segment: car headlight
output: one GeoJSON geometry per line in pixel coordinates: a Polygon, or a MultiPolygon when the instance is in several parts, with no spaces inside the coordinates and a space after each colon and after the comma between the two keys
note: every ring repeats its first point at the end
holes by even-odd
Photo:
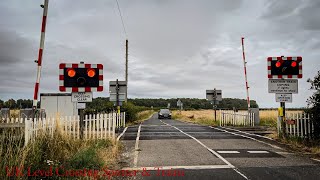
{"type": "Polygon", "coordinates": [[[168,114],[171,116],[171,113],[168,114]]]}
{"type": "Polygon", "coordinates": [[[162,113],[159,113],[159,115],[162,115],[162,113]]]}

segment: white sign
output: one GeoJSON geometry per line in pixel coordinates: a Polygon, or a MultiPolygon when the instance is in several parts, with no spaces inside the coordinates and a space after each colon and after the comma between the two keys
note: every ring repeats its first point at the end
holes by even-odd
{"type": "Polygon", "coordinates": [[[292,94],[281,94],[277,93],[275,94],[276,102],[285,102],[292,103],[292,94]]]}
{"type": "Polygon", "coordinates": [[[177,105],[178,107],[181,106],[182,103],[180,99],[177,101],[177,105]]]}
{"type": "Polygon", "coordinates": [[[92,102],[92,92],[72,92],[72,96],[71,101],[74,102],[92,102]]]}
{"type": "Polygon", "coordinates": [[[86,107],[86,103],[77,103],[77,109],[85,109],[86,107]]]}
{"type": "Polygon", "coordinates": [[[298,92],[298,80],[296,79],[269,79],[268,86],[268,92],[271,93],[292,93],[297,94],[298,92]]]}
{"type": "MultiPolygon", "coordinates": [[[[110,93],[110,96],[109,101],[116,102],[117,100],[117,94],[115,93],[110,93]]],[[[125,101],[125,93],[119,93],[118,99],[119,97],[119,102],[125,101]]]]}

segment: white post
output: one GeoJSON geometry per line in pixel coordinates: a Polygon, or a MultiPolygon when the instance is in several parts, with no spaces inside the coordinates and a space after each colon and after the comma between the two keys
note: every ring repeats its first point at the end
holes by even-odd
{"type": "Polygon", "coordinates": [[[88,121],[89,125],[89,134],[88,139],[91,139],[92,135],[92,116],[90,113],[89,118],[89,123],[88,121]]]}
{"type": "Polygon", "coordinates": [[[111,123],[110,114],[112,113],[108,113],[107,115],[108,127],[107,125],[108,131],[108,137],[111,137],[111,123]]]}
{"type": "Polygon", "coordinates": [[[100,116],[99,120],[100,122],[99,121],[100,126],[99,133],[100,131],[100,139],[103,139],[103,122],[104,118],[103,114],[100,114],[100,116]]]}
{"type": "Polygon", "coordinates": [[[24,123],[25,125],[25,142],[24,146],[27,146],[29,139],[29,121],[26,119],[24,123]]]}
{"type": "MultiPolygon", "coordinates": [[[[85,134],[85,138],[83,139],[88,139],[88,115],[85,115],[84,124],[85,128],[84,129],[85,133],[83,134],[85,134]]],[[[80,126],[80,123],[79,124],[80,126]]]]}
{"type": "Polygon", "coordinates": [[[96,139],[99,139],[100,134],[99,134],[100,120],[100,114],[97,114],[96,117],[96,139]]]}
{"type": "Polygon", "coordinates": [[[308,137],[311,138],[311,124],[310,115],[308,114],[306,114],[308,123],[308,137]]]}
{"type": "Polygon", "coordinates": [[[304,127],[304,137],[308,136],[307,135],[307,126],[306,115],[307,114],[303,113],[304,127]]]}
{"type": "Polygon", "coordinates": [[[103,119],[104,123],[103,127],[104,131],[104,139],[108,138],[107,137],[107,115],[106,112],[103,116],[104,118],[103,119]]]}
{"type": "Polygon", "coordinates": [[[96,114],[93,114],[93,139],[96,139],[96,114]]]}

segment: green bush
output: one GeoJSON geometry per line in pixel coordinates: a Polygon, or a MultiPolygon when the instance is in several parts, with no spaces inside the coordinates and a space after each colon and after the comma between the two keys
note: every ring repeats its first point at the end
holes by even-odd
{"type": "Polygon", "coordinates": [[[137,117],[138,112],[144,111],[145,110],[149,110],[150,108],[138,106],[136,106],[130,102],[126,103],[125,102],[121,108],[121,112],[122,111],[126,112],[126,121],[128,122],[132,122],[138,120],[138,115],[137,117]]]}

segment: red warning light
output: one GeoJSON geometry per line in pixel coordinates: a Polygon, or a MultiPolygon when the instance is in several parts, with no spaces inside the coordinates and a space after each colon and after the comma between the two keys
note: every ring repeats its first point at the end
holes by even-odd
{"type": "Polygon", "coordinates": [[[90,77],[94,77],[95,75],[96,74],[94,69],[88,69],[87,71],[87,75],[90,77]]]}
{"type": "Polygon", "coordinates": [[[68,70],[67,68],[67,73],[69,77],[74,77],[76,75],[76,71],[74,69],[70,68],[68,70]]]}
{"type": "Polygon", "coordinates": [[[279,67],[281,66],[281,62],[277,61],[279,62],[276,62],[275,66],[276,64],[276,67],[280,68],[279,67]]]}
{"type": "Polygon", "coordinates": [[[297,66],[297,62],[295,61],[294,60],[291,64],[292,67],[296,67],[297,66]]]}

